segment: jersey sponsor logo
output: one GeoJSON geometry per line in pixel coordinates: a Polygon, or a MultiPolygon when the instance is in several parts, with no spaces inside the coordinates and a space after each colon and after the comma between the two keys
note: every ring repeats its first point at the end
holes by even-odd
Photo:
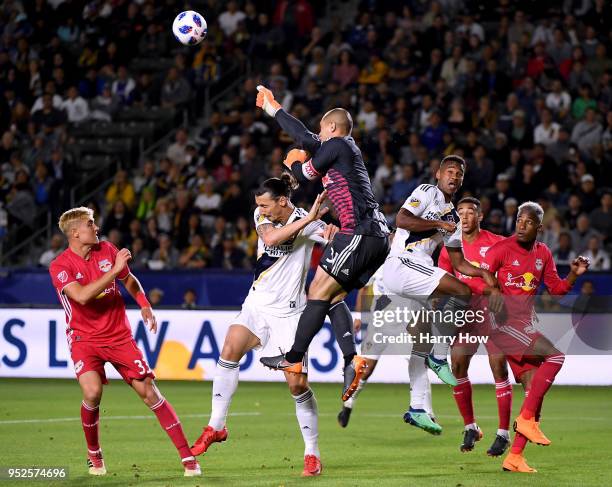
{"type": "Polygon", "coordinates": [[[539,258],[535,260],[535,266],[538,271],[541,271],[543,267],[543,263],[542,259],[539,258]]]}
{"type": "Polygon", "coordinates": [[[58,280],[62,283],[65,283],[68,279],[68,273],[65,271],[61,271],[57,276],[58,280]]]}
{"type": "Polygon", "coordinates": [[[484,258],[486,255],[486,253],[490,247],[491,246],[483,246],[485,247],[480,247],[479,254],[484,258]]]}
{"type": "Polygon", "coordinates": [[[539,282],[536,277],[536,276],[528,272],[521,275],[514,276],[508,272],[504,286],[509,287],[519,288],[527,292],[537,289],[539,282]]]}
{"type": "Polygon", "coordinates": [[[520,266],[520,264],[518,260],[514,260],[512,264],[514,266],[520,266]]]}
{"type": "Polygon", "coordinates": [[[409,206],[416,208],[420,206],[421,202],[418,198],[414,197],[411,197],[408,203],[409,206]]]}
{"type": "Polygon", "coordinates": [[[105,273],[110,271],[112,267],[112,265],[109,259],[102,259],[104,260],[98,262],[99,267],[102,272],[106,272],[105,273]]]}
{"type": "MultiPolygon", "coordinates": [[[[100,294],[96,296],[96,299],[100,299],[105,297],[105,296],[114,292],[114,283],[112,286],[103,290],[100,294]]],[[[106,270],[105,272],[107,272],[106,270]]]]}
{"type": "Polygon", "coordinates": [[[83,277],[83,275],[79,272],[77,272],[76,277],[75,275],[76,279],[82,279],[83,277]]]}

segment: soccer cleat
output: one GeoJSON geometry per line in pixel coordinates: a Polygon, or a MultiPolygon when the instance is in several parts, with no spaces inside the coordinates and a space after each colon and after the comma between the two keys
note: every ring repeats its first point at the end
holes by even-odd
{"type": "Polygon", "coordinates": [[[428,413],[423,409],[413,409],[412,407],[404,414],[403,418],[405,422],[422,429],[427,432],[434,435],[440,435],[442,432],[442,427],[434,421],[428,413]]]}
{"type": "Polygon", "coordinates": [[[190,447],[192,455],[197,456],[205,453],[212,443],[218,442],[222,442],[226,440],[228,436],[228,431],[226,427],[221,430],[215,431],[211,426],[207,426],[191,448],[190,447]]]}
{"type": "Polygon", "coordinates": [[[487,451],[487,455],[494,457],[500,456],[504,453],[510,445],[510,440],[502,435],[497,435],[492,445],[487,451]]]}
{"type": "Polygon", "coordinates": [[[368,366],[365,358],[359,356],[355,356],[350,363],[344,369],[344,385],[342,397],[342,401],[347,401],[355,392],[364,373],[368,366]]]}
{"type": "Polygon", "coordinates": [[[538,445],[547,446],[551,444],[551,441],[544,435],[539,426],[539,422],[536,422],[534,418],[530,419],[526,419],[521,414],[516,419],[514,423],[514,430],[524,436],[530,441],[538,445]]]}
{"type": "Polygon", "coordinates": [[[451,386],[456,386],[458,383],[451,370],[447,360],[441,359],[436,359],[433,354],[429,354],[425,361],[427,366],[445,383],[451,386]]]}
{"type": "Polygon", "coordinates": [[[483,436],[482,432],[478,426],[476,426],[476,429],[470,428],[466,428],[464,431],[464,435],[463,442],[460,446],[460,452],[468,452],[473,450],[476,442],[481,440],[483,436]]]}
{"type": "Polygon", "coordinates": [[[321,474],[323,466],[320,460],[317,456],[313,455],[306,455],[304,458],[304,468],[302,474],[303,477],[314,476],[318,476],[321,474]]]}
{"type": "Polygon", "coordinates": [[[338,413],[337,419],[340,426],[344,428],[348,425],[350,417],[352,410],[351,408],[343,407],[339,414],[338,413]]]}
{"type": "Polygon", "coordinates": [[[101,476],[107,473],[105,466],[101,449],[93,452],[88,449],[88,455],[87,464],[89,468],[89,475],[101,476]]]}
{"type": "Polygon", "coordinates": [[[294,363],[288,362],[285,358],[284,354],[276,356],[270,357],[261,357],[260,362],[265,366],[271,369],[276,370],[297,373],[302,373],[302,362],[294,363]]]}
{"type": "Polygon", "coordinates": [[[536,473],[537,470],[529,466],[526,462],[525,458],[521,454],[509,453],[507,457],[504,460],[502,466],[503,470],[506,471],[525,473],[536,473]]]}
{"type": "Polygon", "coordinates": [[[189,457],[182,460],[182,463],[184,467],[184,477],[192,477],[199,476],[202,474],[200,466],[197,460],[193,457],[189,457]]]}

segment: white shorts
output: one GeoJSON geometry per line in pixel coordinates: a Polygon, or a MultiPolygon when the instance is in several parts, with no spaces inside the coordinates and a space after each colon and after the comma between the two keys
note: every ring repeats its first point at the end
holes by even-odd
{"type": "MultiPolygon", "coordinates": [[[[275,354],[284,354],[290,350],[294,342],[298,324],[301,314],[300,312],[289,316],[283,317],[274,316],[266,313],[264,309],[244,303],[240,312],[232,322],[246,327],[260,340],[260,345],[254,348],[259,350],[266,348],[275,354]]],[[[306,353],[303,361],[302,368],[304,373],[307,373],[308,358],[306,353]]]]}
{"type": "Polygon", "coordinates": [[[406,297],[422,297],[427,298],[434,292],[443,276],[447,274],[446,271],[431,264],[404,257],[391,256],[387,258],[383,266],[383,282],[388,293],[406,297]]]}

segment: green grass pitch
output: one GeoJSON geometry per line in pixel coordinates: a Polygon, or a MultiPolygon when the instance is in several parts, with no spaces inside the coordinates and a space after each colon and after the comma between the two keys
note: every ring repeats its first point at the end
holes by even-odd
{"type": "MultiPolygon", "coordinates": [[[[486,435],[472,453],[459,453],[462,427],[449,387],[434,386],[434,406],[444,430],[442,436],[434,437],[403,423],[402,416],[407,404],[408,385],[369,384],[358,399],[348,429],[341,429],[335,420],[340,407],[340,384],[313,384],[320,411],[320,445],[324,467],[322,477],[302,479],[303,445],[294,414],[294,404],[283,383],[241,383],[234,398],[228,423],[230,436],[227,442],[213,445],[208,453],[200,458],[204,476],[198,479],[184,479],[177,454],[152,414],[129,387],[116,380],[106,387],[101,407],[101,442],[108,470],[107,477],[93,478],[87,475],[84,439],[79,420],[80,392],[74,380],[23,380],[1,379],[0,387],[0,466],[69,466],[69,480],[58,482],[0,481],[6,485],[124,486],[137,485],[265,486],[434,485],[458,487],[508,485],[599,486],[612,485],[612,389],[600,387],[553,387],[546,399],[542,427],[553,443],[548,447],[527,446],[526,458],[540,472],[534,475],[501,472],[501,459],[488,458],[485,452],[492,440],[497,426],[496,404],[493,386],[476,386],[474,396],[477,420],[486,435]]],[[[162,381],[159,387],[178,412],[189,440],[193,441],[207,421],[210,408],[211,383],[162,381]]],[[[516,385],[513,415],[518,411],[522,392],[516,385]]]]}

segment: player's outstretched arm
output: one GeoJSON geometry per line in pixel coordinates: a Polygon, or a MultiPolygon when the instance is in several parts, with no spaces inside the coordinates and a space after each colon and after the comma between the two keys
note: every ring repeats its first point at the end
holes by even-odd
{"type": "Polygon", "coordinates": [[[453,268],[457,271],[465,275],[473,277],[479,277],[483,279],[488,287],[493,288],[498,288],[498,281],[492,273],[485,269],[473,265],[468,261],[465,258],[461,247],[452,247],[446,246],[447,251],[453,268]]]}
{"type": "Polygon", "coordinates": [[[119,276],[126,266],[129,259],[131,259],[131,254],[129,250],[124,248],[117,253],[114,264],[110,271],[106,273],[98,279],[84,286],[75,281],[65,286],[64,293],[71,299],[82,305],[86,304],[97,296],[102,292],[119,276]]]}
{"type": "Polygon", "coordinates": [[[153,314],[152,307],[147,298],[143,288],[139,280],[130,272],[127,277],[123,281],[124,287],[140,307],[141,309],[141,314],[144,322],[154,334],[157,330],[157,323],[155,315],[153,314]]]}
{"type": "Polygon", "coordinates": [[[274,118],[285,132],[298,144],[311,153],[316,152],[321,145],[318,135],[308,130],[304,124],[300,121],[283,110],[281,105],[276,101],[272,92],[260,84],[257,88],[258,93],[255,105],[265,111],[265,113],[274,118]]]}
{"type": "Polygon", "coordinates": [[[553,259],[552,254],[545,268],[543,277],[545,285],[552,295],[562,295],[567,293],[575,283],[577,279],[577,277],[587,272],[590,265],[590,261],[587,257],[579,256],[570,263],[570,271],[565,280],[561,279],[559,275],[553,259]]]}
{"type": "Polygon", "coordinates": [[[319,219],[330,210],[325,207],[321,207],[327,196],[327,192],[325,191],[318,195],[313,204],[309,213],[305,217],[279,228],[270,223],[257,226],[257,233],[263,241],[265,245],[271,247],[279,245],[294,237],[299,232],[312,222],[319,219]]]}

